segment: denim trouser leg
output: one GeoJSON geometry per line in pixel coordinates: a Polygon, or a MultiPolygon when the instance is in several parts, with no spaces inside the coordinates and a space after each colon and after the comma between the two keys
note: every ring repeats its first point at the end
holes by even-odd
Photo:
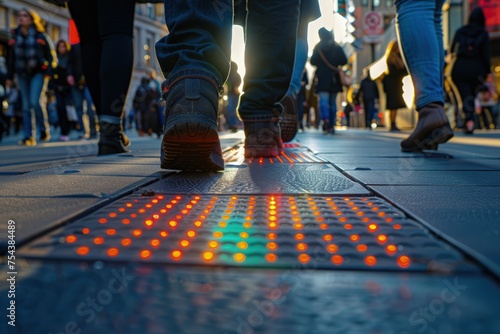
{"type": "Polygon", "coordinates": [[[292,73],[295,54],[299,8],[300,0],[248,0],[248,9],[246,35],[245,60],[246,72],[244,80],[243,94],[240,101],[239,112],[242,119],[271,119],[271,111],[275,103],[285,96],[289,86],[292,73]]]}
{"type": "Polygon", "coordinates": [[[167,85],[179,77],[190,75],[211,76],[220,87],[224,83],[229,73],[233,16],[233,5],[232,0],[175,0],[166,0],[165,5],[165,16],[166,24],[169,29],[169,34],[158,41],[155,47],[158,60],[163,73],[167,81],[167,85]]]}
{"type": "Polygon", "coordinates": [[[47,127],[46,122],[46,117],[44,117],[44,113],[40,103],[40,98],[45,81],[43,74],[38,73],[31,77],[19,76],[18,79],[21,93],[23,125],[23,130],[24,138],[34,137],[33,133],[32,116],[31,110],[34,109],[37,127],[40,132],[45,132],[47,127]]]}
{"type": "Polygon", "coordinates": [[[85,133],[85,129],[83,121],[83,107],[84,93],[84,89],[80,89],[79,87],[75,86],[73,86],[71,90],[71,96],[73,100],[74,107],[75,107],[78,119],[78,123],[81,130],[80,131],[84,133],[85,133]]]}
{"type": "Polygon", "coordinates": [[[307,38],[305,37],[298,37],[296,42],[295,57],[293,71],[291,80],[289,88],[287,94],[296,97],[300,91],[301,85],[302,74],[307,60],[308,47],[307,38]]]}
{"type": "Polygon", "coordinates": [[[322,120],[329,120],[332,127],[335,125],[337,109],[336,103],[336,99],[337,93],[319,92],[320,108],[320,115],[322,120]]]}
{"type": "Polygon", "coordinates": [[[443,0],[396,0],[397,16],[397,24],[400,42],[407,65],[415,87],[415,101],[417,110],[430,103],[435,102],[444,102],[443,91],[443,74],[444,62],[443,35],[441,21],[443,0]]]}

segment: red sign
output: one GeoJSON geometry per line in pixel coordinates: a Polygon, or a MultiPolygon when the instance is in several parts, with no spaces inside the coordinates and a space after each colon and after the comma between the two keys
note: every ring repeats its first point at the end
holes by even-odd
{"type": "Polygon", "coordinates": [[[379,36],[383,34],[383,20],[382,16],[379,12],[373,11],[365,14],[363,20],[363,29],[366,36],[375,37],[375,36],[379,36]]]}

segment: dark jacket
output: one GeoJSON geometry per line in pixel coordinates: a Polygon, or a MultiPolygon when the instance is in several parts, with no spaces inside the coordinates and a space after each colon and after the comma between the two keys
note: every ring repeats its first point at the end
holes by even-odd
{"type": "Polygon", "coordinates": [[[324,92],[337,93],[342,91],[342,86],[338,72],[334,72],[323,60],[320,54],[320,50],[330,65],[337,67],[343,65],[347,64],[347,58],[342,48],[334,41],[332,33],[324,28],[319,29],[320,41],[314,48],[310,61],[310,64],[317,67],[316,73],[317,79],[316,92],[324,92]]]}
{"type": "Polygon", "coordinates": [[[45,75],[52,76],[54,59],[53,54],[53,46],[48,36],[44,33],[38,31],[35,33],[36,43],[36,55],[37,65],[35,69],[29,71],[26,67],[20,68],[16,65],[17,56],[15,51],[18,45],[18,36],[24,37],[21,33],[21,28],[16,28],[11,31],[11,38],[9,41],[8,58],[8,79],[13,80],[14,74],[23,75],[33,75],[37,73],[42,73],[45,75]]]}
{"type": "Polygon", "coordinates": [[[362,79],[360,85],[360,89],[359,87],[358,94],[362,96],[361,97],[363,101],[371,101],[379,98],[379,92],[378,87],[375,81],[374,82],[368,74],[367,76],[362,79]]]}
{"type": "Polygon", "coordinates": [[[450,45],[450,52],[454,53],[456,57],[452,72],[452,77],[454,81],[460,80],[469,81],[477,81],[477,78],[485,78],[491,71],[489,35],[485,28],[485,17],[481,8],[475,8],[470,14],[468,24],[458,29],[450,45]]]}

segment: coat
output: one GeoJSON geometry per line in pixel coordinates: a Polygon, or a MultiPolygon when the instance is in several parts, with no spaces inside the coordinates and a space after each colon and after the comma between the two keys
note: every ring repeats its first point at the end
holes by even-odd
{"type": "Polygon", "coordinates": [[[315,46],[310,61],[311,65],[316,66],[316,73],[317,81],[316,92],[324,92],[337,93],[342,91],[343,89],[338,72],[334,72],[322,59],[319,51],[321,50],[324,56],[329,63],[334,66],[341,66],[347,64],[347,57],[341,47],[333,40],[323,40],[315,46]]]}

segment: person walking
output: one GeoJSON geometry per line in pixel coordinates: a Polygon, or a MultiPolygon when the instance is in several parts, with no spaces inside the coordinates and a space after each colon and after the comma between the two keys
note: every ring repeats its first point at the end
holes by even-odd
{"type": "Polygon", "coordinates": [[[231,61],[231,66],[228,78],[226,82],[227,90],[227,109],[226,107],[227,125],[228,129],[233,132],[237,132],[238,128],[242,127],[241,121],[238,119],[237,110],[238,102],[240,95],[240,88],[242,81],[241,77],[238,72],[238,65],[233,61],[231,61]]]}
{"type": "Polygon", "coordinates": [[[365,117],[365,125],[369,130],[373,130],[371,124],[377,113],[376,101],[379,97],[379,90],[376,82],[371,79],[368,68],[363,68],[363,77],[360,83],[358,94],[362,103],[364,109],[365,117]]]}
{"type": "Polygon", "coordinates": [[[71,92],[71,87],[70,83],[74,83],[68,76],[69,57],[70,45],[64,40],[59,40],[56,45],[56,52],[58,59],[58,63],[54,71],[54,75],[48,86],[54,90],[55,94],[57,114],[58,122],[61,133],[59,139],[61,141],[70,141],[69,134],[70,129],[66,106],[72,103],[71,92]]]}
{"type": "Polygon", "coordinates": [[[49,37],[45,34],[45,29],[39,16],[36,12],[30,9],[23,8],[18,13],[18,27],[11,31],[11,39],[9,40],[8,71],[8,78],[6,82],[6,87],[11,87],[14,75],[16,75],[20,91],[22,104],[23,134],[23,138],[19,143],[20,145],[33,146],[37,144],[36,135],[33,130],[32,119],[32,109],[34,112],[40,141],[46,141],[50,140],[50,134],[45,106],[40,103],[40,98],[47,83],[49,77],[51,77],[56,60],[52,42],[49,37]]]}
{"type": "Polygon", "coordinates": [[[321,27],[318,32],[321,41],[314,47],[310,62],[312,65],[317,67],[316,73],[317,81],[316,90],[319,96],[320,113],[323,124],[323,131],[327,133],[335,133],[335,128],[337,108],[336,102],[337,94],[343,91],[342,85],[338,71],[334,71],[331,67],[337,67],[347,64],[347,58],[342,48],[335,42],[333,32],[321,27]]]}
{"type": "Polygon", "coordinates": [[[405,152],[421,151],[427,149],[437,149],[439,144],[445,143],[454,136],[443,107],[444,103],[443,80],[444,61],[443,38],[443,33],[441,24],[443,0],[396,0],[396,25],[398,33],[399,43],[402,49],[404,59],[414,84],[416,109],[418,113],[418,121],[412,133],[401,142],[401,149],[405,152]]]}
{"type": "Polygon", "coordinates": [[[487,77],[491,72],[491,66],[489,48],[489,35],[485,28],[485,17],[483,11],[479,6],[471,11],[467,25],[458,29],[454,36],[450,45],[450,52],[453,63],[451,73],[452,85],[458,99],[459,108],[465,116],[465,126],[464,130],[466,134],[472,134],[476,125],[475,118],[475,108],[474,101],[479,88],[483,85],[487,77]]]}
{"type": "MultiPolygon", "coordinates": [[[[231,48],[231,37],[233,21],[233,1],[223,0],[215,2],[203,0],[187,1],[165,1],[165,20],[170,33],[156,43],[156,54],[166,80],[162,84],[165,103],[165,122],[161,153],[161,168],[169,169],[216,171],[225,169],[217,129],[217,118],[219,94],[230,70],[231,48]]],[[[247,0],[245,61],[246,73],[238,111],[244,126],[245,138],[245,157],[275,157],[281,153],[282,145],[280,125],[281,111],[275,104],[286,94],[292,75],[299,9],[299,0],[247,0]]]]}
{"type": "Polygon", "coordinates": [[[83,72],[94,103],[99,120],[100,137],[98,143],[98,155],[103,155],[130,152],[125,148],[131,144],[123,130],[122,123],[125,104],[131,79],[133,64],[133,29],[135,10],[135,0],[73,0],[68,2],[68,7],[79,33],[83,72]]]}
{"type": "Polygon", "coordinates": [[[384,92],[386,95],[386,108],[390,113],[390,131],[400,131],[396,124],[397,113],[398,109],[406,108],[406,104],[403,98],[403,79],[408,73],[400,51],[399,45],[396,40],[392,40],[388,45],[386,51],[386,57],[387,69],[383,77],[382,81],[384,92]]]}

